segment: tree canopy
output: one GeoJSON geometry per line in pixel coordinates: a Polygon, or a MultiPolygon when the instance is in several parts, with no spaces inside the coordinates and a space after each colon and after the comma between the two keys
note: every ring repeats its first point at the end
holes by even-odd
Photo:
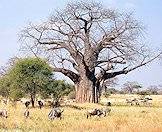
{"type": "Polygon", "coordinates": [[[45,60],[43,60],[39,58],[24,58],[22,59],[18,59],[14,62],[13,66],[10,67],[6,74],[1,81],[2,81],[6,82],[1,86],[5,85],[5,87],[9,89],[10,96],[15,98],[22,97],[22,95],[29,95],[31,98],[32,104],[34,108],[34,102],[36,94],[43,92],[47,83],[51,80],[53,75],[52,70],[45,60]],[[8,84],[8,85],[6,84],[7,82],[8,84]]]}
{"type": "Polygon", "coordinates": [[[52,97],[55,101],[59,101],[59,100],[61,97],[66,95],[67,96],[70,92],[74,91],[74,86],[71,84],[66,83],[64,80],[51,80],[48,84],[45,91],[45,95],[49,96],[47,97],[51,96],[52,96],[52,97]]]}

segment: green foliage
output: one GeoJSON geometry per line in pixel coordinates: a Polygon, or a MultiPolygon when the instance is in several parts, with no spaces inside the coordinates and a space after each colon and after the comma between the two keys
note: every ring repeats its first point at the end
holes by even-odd
{"type": "Polygon", "coordinates": [[[4,75],[6,76],[0,77],[0,95],[3,97],[8,97],[10,93],[10,88],[11,82],[9,78],[7,77],[9,76],[4,75]]]}
{"type": "Polygon", "coordinates": [[[11,89],[10,92],[9,97],[15,101],[25,96],[25,93],[23,92],[19,89],[11,89]]]}
{"type": "Polygon", "coordinates": [[[36,88],[40,90],[40,88],[41,88],[48,82],[52,75],[52,71],[48,64],[44,61],[39,58],[26,58],[24,59],[18,60],[14,66],[11,69],[9,73],[11,80],[14,80],[12,85],[15,87],[23,88],[24,91],[27,92],[34,90],[36,88]]]}
{"type": "Polygon", "coordinates": [[[45,95],[49,95],[47,96],[51,95],[55,100],[57,100],[63,96],[67,95],[72,91],[74,90],[74,86],[65,82],[64,80],[51,80],[47,86],[46,89],[45,95]]]}
{"type": "Polygon", "coordinates": [[[6,85],[8,89],[9,88],[8,93],[6,92],[11,98],[16,99],[17,99],[25,95],[29,95],[33,97],[34,98],[37,93],[42,93],[40,92],[45,90],[44,89],[49,82],[52,78],[52,70],[48,64],[43,60],[39,58],[26,58],[22,59],[18,59],[8,71],[1,81],[2,83],[0,87],[3,88],[3,92],[6,85]]]}
{"type": "Polygon", "coordinates": [[[68,99],[75,99],[76,95],[75,91],[71,91],[68,95],[68,99]]]}
{"type": "Polygon", "coordinates": [[[119,90],[117,90],[114,88],[110,88],[106,90],[108,91],[107,92],[110,94],[115,94],[119,93],[119,90]]]}

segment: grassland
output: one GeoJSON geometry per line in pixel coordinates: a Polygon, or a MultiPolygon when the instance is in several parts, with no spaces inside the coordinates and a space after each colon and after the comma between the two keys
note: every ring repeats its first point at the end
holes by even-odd
{"type": "MultiPolygon", "coordinates": [[[[15,107],[10,104],[4,107],[1,103],[0,108],[7,108],[9,115],[8,119],[0,118],[0,131],[15,131],[34,132],[32,131],[41,132],[96,132],[162,132],[162,96],[152,96],[153,100],[153,104],[151,107],[133,106],[117,105],[111,106],[111,112],[109,116],[98,118],[100,117],[93,117],[87,120],[85,114],[87,109],[98,107],[99,108],[104,106],[96,104],[78,104],[74,103],[67,106],[63,106],[62,109],[64,109],[63,116],[62,120],[57,119],[53,121],[50,121],[47,116],[50,110],[50,107],[45,107],[41,110],[37,108],[30,108],[30,118],[26,119],[24,118],[23,113],[25,109],[24,105],[19,104],[15,107]]],[[[112,95],[109,100],[115,99],[121,103],[123,98],[126,98],[126,96],[118,95],[112,95]]]]}

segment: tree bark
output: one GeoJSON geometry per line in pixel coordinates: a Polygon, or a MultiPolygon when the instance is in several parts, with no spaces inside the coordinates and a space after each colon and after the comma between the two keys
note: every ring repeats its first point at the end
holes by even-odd
{"type": "Polygon", "coordinates": [[[32,107],[34,108],[35,107],[34,103],[35,101],[35,97],[31,95],[31,99],[32,107]]]}
{"type": "Polygon", "coordinates": [[[80,81],[75,84],[76,96],[76,102],[83,103],[87,102],[92,103],[98,103],[98,99],[97,92],[95,85],[95,81],[93,81],[87,78],[88,77],[84,77],[80,79],[80,81]]]}

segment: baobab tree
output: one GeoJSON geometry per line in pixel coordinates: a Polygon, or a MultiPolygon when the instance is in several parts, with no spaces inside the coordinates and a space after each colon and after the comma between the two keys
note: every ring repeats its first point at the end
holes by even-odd
{"type": "Polygon", "coordinates": [[[69,3],[64,9],[57,11],[52,15],[45,21],[40,23],[34,24],[30,23],[27,27],[22,30],[20,38],[30,50],[37,56],[42,56],[47,58],[51,64],[53,71],[60,72],[71,79],[75,83],[76,97],[76,102],[98,102],[99,96],[100,96],[101,86],[104,81],[122,74],[126,74],[152,61],[157,58],[160,54],[150,58],[150,53],[142,43],[143,25],[134,18],[133,13],[119,12],[117,10],[104,7],[101,3],[93,2],[87,2],[83,1],[81,2],[69,3]]]}

